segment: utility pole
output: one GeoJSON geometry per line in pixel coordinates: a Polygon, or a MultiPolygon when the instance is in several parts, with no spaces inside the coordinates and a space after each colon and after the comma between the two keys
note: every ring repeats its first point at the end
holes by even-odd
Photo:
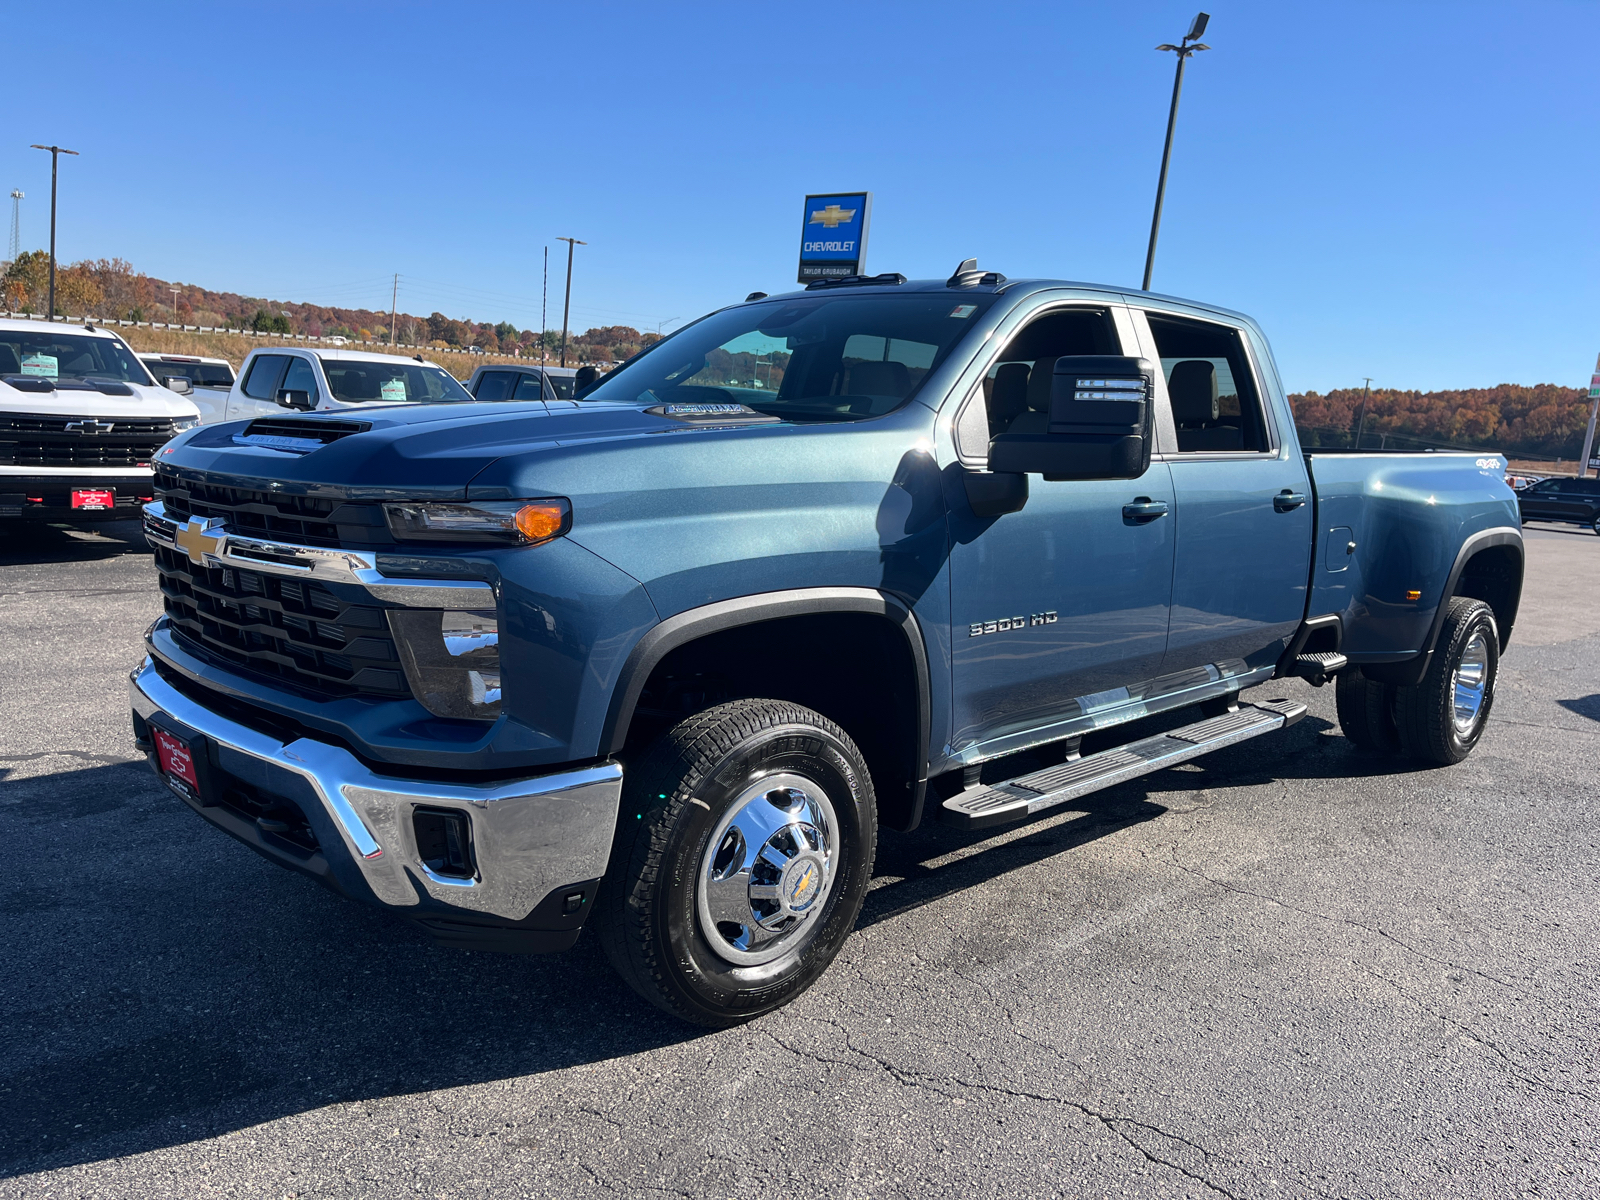
{"type": "Polygon", "coordinates": [[[1364,381],[1363,398],[1358,421],[1358,428],[1354,448],[1359,449],[1369,397],[1371,378],[1365,376],[1364,381]]]}
{"type": "Polygon", "coordinates": [[[568,237],[555,239],[565,241],[569,244],[569,253],[566,283],[566,293],[564,305],[563,326],[560,357],[560,364],[561,368],[566,368],[566,354],[570,307],[570,297],[574,247],[578,244],[588,245],[583,241],[568,237]]]}
{"type": "Polygon", "coordinates": [[[398,272],[394,276],[392,297],[391,320],[391,330],[390,347],[394,347],[396,343],[396,334],[398,278],[398,272]]]}
{"type": "Polygon", "coordinates": [[[540,339],[541,355],[541,365],[546,364],[547,354],[546,340],[547,320],[548,268],[548,245],[543,248],[543,278],[541,308],[541,335],[540,339]]]}
{"type": "Polygon", "coordinates": [[[13,204],[9,246],[9,258],[13,261],[18,257],[20,250],[20,201],[25,198],[22,190],[14,189],[10,194],[13,204]]]}
{"type": "Polygon", "coordinates": [[[1589,394],[1592,400],[1591,413],[1585,436],[1577,474],[1578,478],[1586,478],[1591,454],[1594,449],[1597,424],[1597,418],[1600,418],[1600,357],[1597,357],[1595,372],[1592,376],[1589,394]]]}
{"type": "Polygon", "coordinates": [[[177,305],[178,295],[181,289],[175,286],[169,286],[168,290],[172,292],[174,296],[174,307],[173,316],[174,322],[177,322],[177,305]]]}
{"type": "Polygon", "coordinates": [[[1157,47],[1158,51],[1177,53],[1177,64],[1164,149],[1153,216],[1142,287],[1147,292],[1150,288],[1156,248],[1182,82],[1186,60],[1192,53],[1210,49],[1205,45],[1196,42],[1204,34],[1210,16],[1202,11],[1196,17],[1179,45],[1164,44],[1157,47]]]}
{"type": "Polygon", "coordinates": [[[56,270],[56,221],[58,158],[61,153],[77,156],[78,152],[52,145],[33,144],[30,148],[46,150],[52,153],[52,172],[48,302],[47,320],[54,321],[56,270]]]}

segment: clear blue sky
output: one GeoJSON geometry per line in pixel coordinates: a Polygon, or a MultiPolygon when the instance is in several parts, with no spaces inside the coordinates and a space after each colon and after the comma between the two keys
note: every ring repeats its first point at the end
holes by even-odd
{"type": "MultiPolygon", "coordinates": [[[[24,189],[23,248],[46,242],[50,159],[27,144],[54,141],[83,153],[63,161],[59,253],[63,261],[116,255],[157,276],[280,299],[387,308],[389,274],[401,272],[404,309],[538,326],[541,247],[551,245],[551,325],[560,324],[561,235],[580,236],[573,324],[670,325],[747,294],[793,287],[801,199],[807,191],[867,188],[875,193],[869,269],[942,276],[966,255],[1005,273],[1138,285],[1174,65],[1153,46],[1182,36],[1196,3],[899,4],[13,5],[7,15],[9,55],[0,185],[24,189]]],[[[1246,310],[1264,323],[1291,389],[1376,384],[1425,388],[1586,381],[1600,343],[1600,261],[1595,222],[1600,170],[1600,3],[1243,3],[1215,0],[1207,44],[1187,74],[1154,288],[1246,310]]]]}

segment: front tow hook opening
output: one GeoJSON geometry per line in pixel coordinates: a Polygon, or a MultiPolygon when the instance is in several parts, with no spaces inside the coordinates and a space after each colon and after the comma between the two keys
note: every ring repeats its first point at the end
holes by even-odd
{"type": "Polygon", "coordinates": [[[472,841],[472,829],[470,815],[462,810],[419,806],[413,810],[413,827],[419,858],[429,873],[443,881],[468,885],[477,878],[472,841]]]}

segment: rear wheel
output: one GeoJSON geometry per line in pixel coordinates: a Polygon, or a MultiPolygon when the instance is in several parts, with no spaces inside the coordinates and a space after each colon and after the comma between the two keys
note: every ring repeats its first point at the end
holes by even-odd
{"type": "Polygon", "coordinates": [[[1347,739],[1363,749],[1381,752],[1394,752],[1400,750],[1400,738],[1395,717],[1395,686],[1378,683],[1365,678],[1358,669],[1347,669],[1336,678],[1336,708],[1341,729],[1347,739]]]}
{"type": "Polygon", "coordinates": [[[1592,529],[1597,535],[1600,535],[1600,513],[1597,513],[1590,525],[1592,529]]]}
{"type": "Polygon", "coordinates": [[[841,728],[807,708],[774,700],[740,700],[716,706],[679,724],[659,741],[625,780],[620,826],[596,913],[606,957],[634,989],[658,1006],[686,1020],[709,1026],[733,1025],[785,1004],[805,990],[825,971],[854,926],[871,875],[878,826],[870,777],[859,750],[841,728]]]}
{"type": "Polygon", "coordinates": [[[1450,599],[1434,653],[1422,680],[1416,685],[1397,689],[1396,718],[1403,750],[1410,758],[1447,766],[1462,761],[1480,740],[1493,702],[1499,650],[1498,633],[1492,610],[1483,601],[1459,596],[1450,599]]]}

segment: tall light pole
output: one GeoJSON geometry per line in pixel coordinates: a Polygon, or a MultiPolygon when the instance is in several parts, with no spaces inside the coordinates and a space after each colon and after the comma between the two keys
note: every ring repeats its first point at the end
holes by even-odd
{"type": "Polygon", "coordinates": [[[567,268],[566,293],[564,305],[562,339],[561,343],[560,364],[562,368],[566,368],[566,354],[570,304],[570,297],[574,247],[578,244],[588,245],[583,241],[567,237],[554,239],[567,242],[569,246],[569,255],[567,268]]]}
{"type": "Polygon", "coordinates": [[[58,159],[61,153],[77,156],[78,152],[52,145],[33,144],[30,148],[46,150],[52,153],[51,215],[50,224],[49,277],[47,320],[53,321],[55,305],[56,258],[56,215],[58,159]]]}
{"type": "Polygon", "coordinates": [[[1365,376],[1364,381],[1363,398],[1358,420],[1358,429],[1354,448],[1359,450],[1369,398],[1371,378],[1365,376]]]}
{"type": "Polygon", "coordinates": [[[390,348],[394,348],[396,342],[397,320],[398,272],[394,276],[392,296],[391,317],[391,327],[390,348]]]}
{"type": "Polygon", "coordinates": [[[181,289],[175,286],[169,286],[167,290],[171,291],[174,296],[174,308],[173,317],[175,323],[177,320],[177,306],[178,296],[181,289]]]}
{"type": "Polygon", "coordinates": [[[20,249],[20,201],[25,198],[23,192],[19,189],[14,189],[10,194],[13,204],[9,246],[9,258],[14,261],[18,256],[20,249]]]}
{"type": "Polygon", "coordinates": [[[545,364],[547,357],[546,337],[547,325],[548,271],[548,246],[544,246],[543,251],[543,278],[541,308],[541,335],[540,339],[541,353],[541,365],[545,364]]]}
{"type": "Polygon", "coordinates": [[[1150,290],[1154,256],[1156,248],[1182,82],[1186,60],[1192,53],[1209,49],[1206,45],[1198,44],[1197,39],[1203,35],[1209,20],[1209,15],[1201,11],[1196,17],[1179,45],[1164,44],[1157,47],[1158,51],[1177,53],[1177,64],[1164,148],[1142,286],[1145,291],[1150,290]]]}

